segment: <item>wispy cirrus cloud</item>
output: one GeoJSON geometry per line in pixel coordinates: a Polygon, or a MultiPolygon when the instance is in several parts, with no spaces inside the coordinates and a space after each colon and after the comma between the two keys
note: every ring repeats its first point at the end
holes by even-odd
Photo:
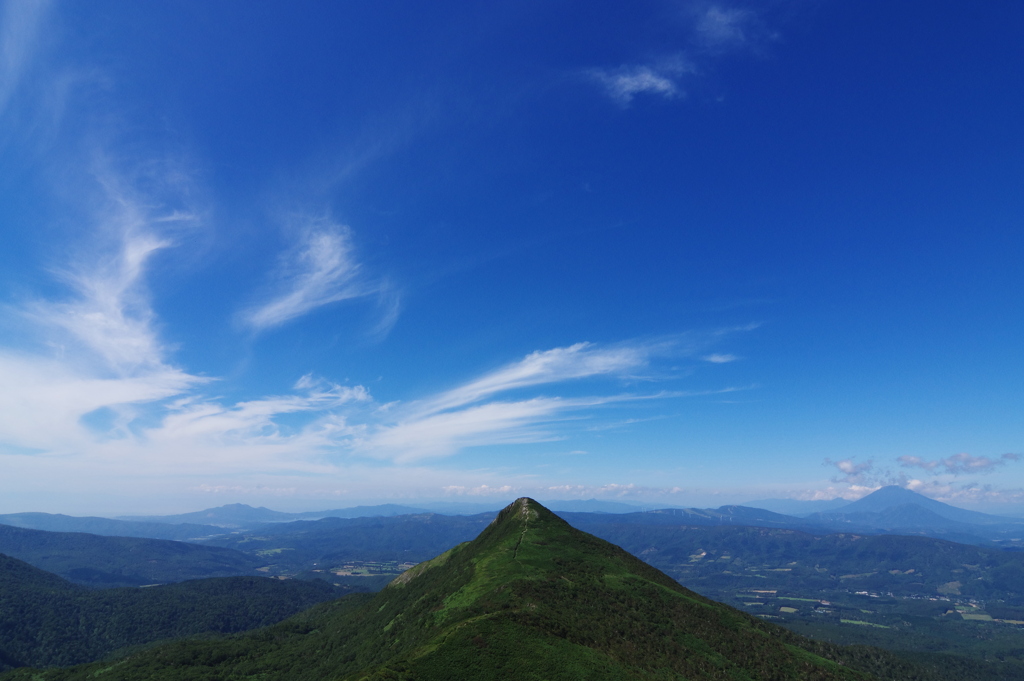
{"type": "Polygon", "coordinates": [[[419,409],[422,413],[434,413],[473,403],[497,393],[525,387],[554,383],[594,376],[620,374],[635,371],[646,365],[652,356],[666,350],[663,343],[641,343],[604,347],[584,342],[561,348],[533,352],[520,361],[507,365],[456,388],[445,392],[424,402],[419,409]]]}
{"type": "MultiPolygon", "coordinates": [[[[235,401],[202,393],[217,380],[188,372],[172,363],[173,348],[161,339],[161,326],[150,299],[147,277],[157,257],[174,255],[182,234],[202,223],[201,213],[174,193],[188,182],[147,179],[145,184],[156,193],[143,195],[134,184],[113,172],[97,171],[95,180],[101,194],[91,236],[56,273],[68,292],[63,298],[31,301],[17,311],[42,341],[34,352],[0,349],[0,380],[12,387],[0,396],[0,443],[48,456],[71,454],[97,462],[98,470],[117,467],[117,461],[143,461],[150,475],[173,469],[292,471],[308,474],[336,472],[342,461],[385,460],[406,467],[414,461],[451,455],[469,447],[546,441],[567,436],[558,423],[593,416],[601,407],[679,395],[665,391],[637,394],[607,387],[589,396],[565,396],[564,385],[588,379],[633,383],[656,380],[659,370],[650,366],[656,358],[697,357],[725,335],[748,327],[605,345],[582,343],[538,351],[446,390],[412,401],[379,406],[364,386],[344,386],[303,376],[289,391],[235,401]],[[555,394],[521,394],[544,387],[555,394]]],[[[386,298],[384,285],[367,283],[353,255],[348,229],[318,221],[283,262],[276,294],[250,312],[250,323],[265,329],[330,302],[375,292],[386,298]]]]}
{"type": "Polygon", "coordinates": [[[0,6],[0,117],[5,113],[11,100],[28,72],[37,49],[42,27],[51,5],[48,0],[31,0],[25,1],[9,0],[0,6]]]}
{"type": "Polygon", "coordinates": [[[398,294],[382,283],[369,281],[362,272],[362,267],[355,257],[351,231],[348,227],[323,219],[311,221],[300,233],[300,237],[294,247],[281,256],[270,292],[265,299],[242,312],[239,317],[244,324],[257,331],[263,331],[281,325],[332,303],[386,293],[386,306],[382,330],[393,324],[399,309],[398,294]]]}
{"type": "Polygon", "coordinates": [[[167,361],[169,350],[159,339],[146,284],[146,268],[156,253],[172,246],[175,230],[196,220],[194,211],[171,207],[176,201],[145,200],[128,191],[116,174],[98,170],[94,178],[100,190],[91,238],[73,248],[70,262],[56,271],[57,279],[67,286],[68,295],[58,300],[33,300],[10,309],[10,319],[26,324],[28,334],[43,341],[35,351],[8,347],[0,349],[0,381],[10,388],[0,393],[0,440],[30,448],[63,449],[88,440],[88,429],[81,420],[87,414],[101,408],[116,408],[170,398],[209,380],[189,373],[167,361]]]}
{"type": "Polygon", "coordinates": [[[83,367],[53,358],[5,350],[0,352],[0,381],[6,388],[0,392],[0,443],[43,452],[81,451],[83,445],[94,439],[82,420],[86,415],[99,409],[154,402],[181,394],[206,380],[171,367],[143,372],[132,376],[104,377],[83,367]]]}
{"type": "Polygon", "coordinates": [[[752,38],[752,32],[756,29],[757,15],[749,9],[722,6],[718,4],[712,4],[697,11],[694,29],[699,42],[703,47],[715,51],[733,50],[745,46],[752,38]]]}
{"type": "Polygon", "coordinates": [[[398,421],[373,427],[367,437],[354,442],[354,451],[358,454],[393,460],[401,463],[452,455],[465,448],[490,445],[535,443],[562,439],[565,435],[550,428],[555,422],[567,419],[585,410],[620,402],[671,397],[671,393],[657,393],[653,395],[619,395],[582,398],[540,397],[516,401],[495,401],[437,413],[412,411],[398,421]]]}
{"type": "Polygon", "coordinates": [[[720,364],[729,363],[739,360],[738,356],[732,354],[722,353],[711,353],[713,354],[706,355],[702,357],[703,360],[714,364],[720,364]]]}
{"type": "MultiPolygon", "coordinates": [[[[0,348],[0,380],[8,387],[0,399],[0,450],[15,454],[24,475],[47,469],[57,457],[93,477],[116,476],[155,479],[161,476],[218,475],[331,476],[369,461],[375,471],[387,462],[408,472],[415,461],[448,456],[470,447],[536,442],[567,437],[560,423],[594,416],[601,407],[679,395],[665,391],[637,394],[606,386],[589,397],[565,396],[564,385],[589,378],[622,382],[650,381],[659,372],[650,366],[655,358],[697,357],[725,335],[750,327],[607,345],[584,343],[538,351],[439,393],[383,409],[363,386],[344,386],[304,376],[288,390],[236,400],[205,393],[220,380],[192,373],[174,363],[175,348],[164,341],[147,282],[155,262],[175,257],[183,235],[203,226],[202,212],[190,204],[187,174],[176,170],[161,178],[162,163],[144,163],[147,173],[118,173],[97,162],[93,178],[99,196],[81,201],[97,207],[87,237],[69,251],[69,261],[53,271],[66,290],[63,296],[27,302],[16,311],[41,341],[32,350],[0,348]],[[521,394],[542,387],[555,394],[521,394]]],[[[243,314],[246,324],[257,331],[272,328],[332,302],[375,295],[386,312],[381,325],[391,325],[401,309],[398,294],[384,281],[371,281],[355,257],[349,228],[321,219],[308,223],[295,247],[282,257],[271,292],[243,314]]]]}
{"type": "Polygon", "coordinates": [[[540,442],[559,439],[564,436],[551,426],[558,421],[578,418],[587,411],[614,404],[682,396],[686,393],[660,391],[647,394],[619,393],[581,397],[533,396],[522,399],[496,399],[500,395],[528,388],[558,385],[590,378],[631,379],[646,370],[653,358],[693,353],[701,342],[676,338],[647,342],[641,341],[605,346],[583,343],[531,353],[521,360],[496,369],[453,389],[419,400],[389,408],[386,419],[369,427],[365,436],[354,443],[354,451],[361,454],[403,462],[450,455],[464,448],[484,445],[540,442]]]}
{"type": "Polygon", "coordinates": [[[109,367],[122,374],[147,369],[155,370],[166,369],[165,358],[166,352],[153,328],[154,318],[144,280],[145,267],[158,252],[171,246],[172,240],[152,227],[157,223],[175,223],[194,219],[186,214],[148,216],[138,203],[123,195],[110,196],[114,206],[103,218],[102,230],[112,242],[95,259],[76,262],[56,274],[72,291],[70,299],[58,302],[42,301],[31,304],[24,312],[40,323],[60,328],[104,360],[109,367]]]}
{"type": "Polygon", "coordinates": [[[600,85],[609,97],[622,106],[627,106],[639,95],[643,94],[659,96],[668,99],[678,98],[684,94],[680,84],[680,76],[694,71],[693,66],[680,56],[675,57],[652,64],[643,64],[625,65],[608,69],[591,69],[586,72],[589,78],[600,85]]]}
{"type": "Polygon", "coordinates": [[[146,434],[148,440],[171,442],[202,439],[211,444],[222,444],[228,441],[250,444],[269,442],[283,443],[289,440],[304,439],[307,445],[314,444],[311,439],[318,440],[320,445],[332,444],[339,435],[348,435],[347,429],[332,433],[333,437],[324,438],[324,428],[299,429],[297,433],[288,433],[276,422],[276,418],[290,414],[327,412],[354,402],[368,402],[371,398],[369,392],[362,386],[340,386],[308,375],[300,378],[293,387],[292,394],[265,397],[229,404],[214,399],[184,398],[169,405],[167,414],[157,427],[149,429],[146,434]]]}
{"type": "Polygon", "coordinates": [[[744,52],[756,52],[775,35],[766,28],[759,13],[752,9],[725,2],[699,2],[690,4],[677,16],[678,46],[654,58],[632,60],[615,66],[587,69],[583,71],[585,77],[599,86],[608,97],[622,107],[628,107],[641,95],[666,99],[682,99],[686,93],[684,85],[688,78],[708,72],[716,59],[728,54],[744,52]]]}

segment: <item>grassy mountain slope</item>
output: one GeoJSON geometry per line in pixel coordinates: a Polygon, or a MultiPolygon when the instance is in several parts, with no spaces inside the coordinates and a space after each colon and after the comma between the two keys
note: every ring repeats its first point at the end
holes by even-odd
{"type": "Polygon", "coordinates": [[[807,651],[809,643],[780,628],[703,598],[619,548],[573,528],[536,502],[522,498],[503,511],[478,537],[408,571],[376,596],[357,595],[321,606],[270,629],[221,641],[175,643],[121,660],[41,673],[17,672],[12,678],[66,680],[102,677],[105,681],[121,679],[403,679],[428,681],[434,679],[681,679],[858,679],[866,676],[807,651]]]}
{"type": "Polygon", "coordinates": [[[0,555],[0,669],[29,665],[34,666],[69,665],[98,659],[116,650],[160,640],[207,633],[232,633],[272,624],[311,606],[337,596],[337,591],[323,582],[282,581],[256,577],[217,578],[142,589],[126,588],[95,590],[75,585],[16,559],[0,555]]]}
{"type": "Polygon", "coordinates": [[[0,525],[0,552],[77,583],[100,587],[134,586],[222,576],[257,575],[256,569],[266,564],[264,559],[228,549],[167,540],[107,536],[70,532],[51,532],[0,525]]]}

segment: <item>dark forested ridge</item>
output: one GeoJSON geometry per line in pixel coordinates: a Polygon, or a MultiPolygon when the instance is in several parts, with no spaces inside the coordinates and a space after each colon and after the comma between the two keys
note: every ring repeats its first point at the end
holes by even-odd
{"type": "Polygon", "coordinates": [[[51,532],[0,525],[0,553],[17,558],[46,571],[54,573],[76,583],[102,587],[135,586],[223,576],[260,575],[257,569],[267,562],[259,557],[223,548],[176,541],[127,537],[112,537],[73,532],[51,532]]]}
{"type": "Polygon", "coordinates": [[[98,590],[79,586],[8,556],[0,555],[0,669],[22,666],[69,665],[98,659],[116,650],[160,640],[205,634],[238,632],[272,624],[320,602],[338,597],[338,590],[323,582],[307,582],[251,577],[216,578],[148,588],[121,588],[98,590]]]}

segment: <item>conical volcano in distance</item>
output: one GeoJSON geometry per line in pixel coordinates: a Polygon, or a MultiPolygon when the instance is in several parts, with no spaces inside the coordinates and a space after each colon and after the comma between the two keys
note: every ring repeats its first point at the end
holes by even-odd
{"type": "Polygon", "coordinates": [[[696,594],[619,548],[574,528],[535,501],[523,497],[504,509],[479,536],[405,572],[379,594],[351,596],[314,609],[274,627],[223,641],[175,643],[122,660],[50,672],[31,678],[86,679],[101,671],[104,681],[119,679],[324,679],[382,681],[484,680],[537,681],[664,679],[807,680],[864,679],[868,677],[810,653],[799,636],[696,594]]]}

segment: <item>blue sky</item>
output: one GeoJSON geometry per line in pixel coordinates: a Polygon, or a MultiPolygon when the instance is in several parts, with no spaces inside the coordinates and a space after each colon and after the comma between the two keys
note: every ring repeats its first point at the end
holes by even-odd
{"type": "Polygon", "coordinates": [[[294,511],[380,501],[604,498],[663,505],[717,505],[765,497],[855,498],[882,484],[899,483],[943,500],[995,509],[1024,504],[1024,421],[1021,417],[1024,255],[1024,9],[1019,2],[597,2],[392,3],[28,2],[6,1],[0,14],[0,384],[0,510],[84,513],[173,512],[237,501],[294,511]]]}

